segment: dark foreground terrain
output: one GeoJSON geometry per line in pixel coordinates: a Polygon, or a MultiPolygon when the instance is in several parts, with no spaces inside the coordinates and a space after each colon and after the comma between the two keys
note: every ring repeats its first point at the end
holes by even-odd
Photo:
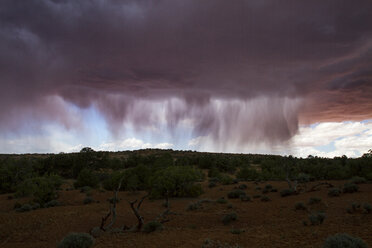
{"type": "MultiPolygon", "coordinates": [[[[227,195],[237,184],[218,186],[210,189],[203,183],[205,193],[197,198],[185,198],[171,199],[171,209],[174,214],[170,215],[170,221],[164,224],[164,230],[148,233],[105,233],[96,239],[95,247],[200,247],[207,238],[238,245],[242,247],[320,247],[327,236],[337,233],[347,233],[361,238],[370,245],[372,244],[372,214],[365,214],[361,209],[353,213],[346,212],[353,202],[372,202],[372,184],[361,184],[358,192],[350,194],[345,193],[338,197],[329,197],[327,186],[321,186],[319,191],[310,192],[286,197],[281,197],[279,192],[288,187],[287,182],[267,182],[257,184],[253,182],[241,182],[249,187],[245,192],[252,197],[252,202],[245,202],[238,199],[228,199],[227,195]],[[327,214],[323,224],[304,226],[303,221],[308,221],[309,210],[294,210],[297,202],[302,202],[312,211],[323,211],[327,214]],[[209,199],[214,201],[224,196],[228,203],[207,202],[201,204],[200,209],[192,210],[186,210],[188,205],[201,199],[209,199]],[[225,213],[235,212],[239,218],[227,225],[223,224],[221,220],[225,213]],[[263,194],[256,187],[264,188],[266,184],[270,184],[279,191],[263,194]],[[254,195],[267,195],[271,200],[265,203],[259,198],[253,198],[254,195]],[[309,198],[321,198],[321,202],[309,205],[309,198]],[[232,229],[240,229],[241,234],[231,234],[232,229]]],[[[92,190],[92,197],[100,203],[82,204],[86,195],[78,190],[61,191],[59,199],[63,205],[20,213],[13,210],[13,206],[18,199],[8,200],[8,194],[0,195],[0,244],[2,248],[53,247],[69,232],[88,232],[93,226],[99,226],[102,217],[107,213],[108,205],[106,199],[112,196],[112,191],[100,192],[96,190],[92,190]]],[[[119,215],[117,225],[129,224],[137,222],[128,204],[125,200],[137,198],[142,192],[135,193],[121,192],[119,196],[122,200],[117,207],[119,215]]],[[[153,218],[164,209],[162,200],[145,200],[143,204],[143,213],[145,220],[153,218]]],[[[336,186],[343,185],[344,181],[328,181],[336,186]]],[[[308,184],[309,188],[319,182],[313,182],[308,184]]]]}

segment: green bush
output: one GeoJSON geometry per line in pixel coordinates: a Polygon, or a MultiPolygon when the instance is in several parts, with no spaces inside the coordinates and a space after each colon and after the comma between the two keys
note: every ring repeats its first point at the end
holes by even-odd
{"type": "Polygon", "coordinates": [[[32,205],[28,204],[25,204],[15,210],[18,212],[27,212],[33,210],[33,209],[32,205]]]}
{"type": "Polygon", "coordinates": [[[44,177],[38,177],[27,179],[17,187],[16,197],[33,196],[33,201],[43,205],[47,202],[56,199],[58,196],[56,190],[60,185],[60,181],[58,181],[58,177],[54,176],[51,177],[49,176],[44,177]]]}
{"type": "Polygon", "coordinates": [[[363,206],[364,212],[367,213],[371,213],[372,211],[372,206],[368,203],[364,203],[363,206]]]}
{"type": "Polygon", "coordinates": [[[76,188],[80,188],[86,186],[88,186],[92,188],[96,188],[97,187],[99,183],[99,179],[96,173],[91,170],[85,168],[81,170],[77,178],[77,180],[74,184],[75,189],[76,188]]]}
{"type": "Polygon", "coordinates": [[[313,213],[309,215],[309,219],[311,224],[314,225],[319,225],[323,223],[326,217],[325,213],[321,212],[316,212],[318,213],[313,213]]]}
{"type": "Polygon", "coordinates": [[[321,198],[315,197],[311,197],[308,202],[309,205],[312,205],[317,204],[321,202],[321,198]]]}
{"type": "Polygon", "coordinates": [[[338,234],[328,237],[324,243],[322,247],[323,248],[368,248],[367,244],[361,239],[357,237],[354,237],[344,233],[345,234],[338,234]]]}
{"type": "Polygon", "coordinates": [[[295,210],[306,210],[307,208],[303,202],[299,202],[295,204],[295,210]]]}
{"type": "Polygon", "coordinates": [[[224,225],[227,225],[233,221],[236,221],[237,219],[237,214],[234,212],[227,214],[222,217],[222,221],[224,225]]]}
{"type": "Polygon", "coordinates": [[[83,204],[90,204],[94,202],[93,198],[88,196],[85,198],[84,197],[83,204]]]}
{"type": "Polygon", "coordinates": [[[238,187],[239,189],[244,190],[248,188],[246,184],[240,184],[238,187]]]}
{"type": "Polygon", "coordinates": [[[331,188],[330,190],[329,188],[328,195],[328,196],[332,197],[336,197],[340,196],[341,192],[342,191],[338,188],[331,188]]]}
{"type": "Polygon", "coordinates": [[[285,189],[281,191],[280,194],[282,197],[285,197],[293,195],[295,192],[293,189],[285,189]]]}
{"type": "Polygon", "coordinates": [[[355,184],[362,184],[367,183],[367,181],[364,177],[354,176],[356,177],[352,177],[350,180],[350,183],[355,184]]]}
{"type": "Polygon", "coordinates": [[[270,201],[270,198],[267,196],[262,196],[261,199],[261,201],[266,202],[270,201]]]}
{"type": "Polygon", "coordinates": [[[246,181],[258,179],[259,177],[259,173],[254,169],[252,169],[248,167],[244,167],[242,168],[241,168],[239,172],[238,172],[236,176],[238,179],[246,181]]]}
{"type": "Polygon", "coordinates": [[[244,197],[246,194],[243,190],[237,189],[235,190],[234,190],[228,193],[228,198],[233,199],[241,198],[239,197],[243,195],[244,197]]]}
{"type": "Polygon", "coordinates": [[[251,200],[250,196],[246,195],[240,195],[240,200],[243,201],[251,201],[251,200]]]}
{"type": "Polygon", "coordinates": [[[244,229],[240,229],[232,228],[230,231],[230,233],[235,234],[240,234],[246,231],[244,229]]]}
{"type": "Polygon", "coordinates": [[[64,238],[62,240],[58,245],[58,248],[88,248],[93,247],[94,243],[95,242],[93,237],[90,235],[86,233],[70,233],[64,238]]]}
{"type": "Polygon", "coordinates": [[[158,230],[162,230],[163,228],[162,224],[159,222],[155,221],[151,221],[147,223],[143,226],[143,230],[142,231],[146,233],[150,233],[158,230]]]}
{"type": "Polygon", "coordinates": [[[238,245],[232,245],[228,243],[223,243],[217,240],[217,241],[209,239],[206,239],[203,243],[201,247],[204,248],[240,248],[240,246],[238,245]]]}
{"type": "Polygon", "coordinates": [[[61,205],[59,201],[55,200],[52,200],[44,204],[44,207],[47,208],[59,206],[61,205]]]}
{"type": "Polygon", "coordinates": [[[228,201],[222,197],[222,198],[217,199],[216,202],[220,204],[226,204],[228,201]]]}
{"type": "Polygon", "coordinates": [[[358,191],[359,189],[358,185],[357,185],[353,183],[345,183],[343,188],[343,192],[346,193],[353,193],[358,191]]]}
{"type": "Polygon", "coordinates": [[[167,193],[169,197],[196,197],[204,193],[200,184],[195,184],[195,182],[200,181],[201,177],[200,170],[191,167],[185,166],[172,166],[162,169],[155,172],[150,181],[151,188],[150,195],[151,198],[163,198],[167,193]]]}

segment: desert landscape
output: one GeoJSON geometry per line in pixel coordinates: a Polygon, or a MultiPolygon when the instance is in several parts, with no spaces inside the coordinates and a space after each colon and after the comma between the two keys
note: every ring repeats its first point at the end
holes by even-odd
{"type": "MultiPolygon", "coordinates": [[[[145,166],[153,167],[153,174],[171,168],[179,168],[178,161],[200,161],[200,164],[186,167],[201,168],[202,176],[184,184],[201,185],[201,192],[185,192],[196,196],[181,196],[169,197],[169,209],[165,204],[164,194],[151,196],[152,188],[141,189],[140,182],[143,178],[137,177],[138,181],[133,183],[137,188],[123,183],[117,195],[118,202],[116,207],[117,217],[112,227],[105,229],[101,225],[111,206],[109,200],[114,198],[116,189],[108,190],[107,181],[118,173],[125,177],[125,171],[136,170],[137,166],[124,169],[113,163],[102,163],[102,153],[91,151],[79,154],[45,155],[41,156],[25,155],[26,160],[34,160],[34,166],[39,162],[54,158],[54,172],[58,174],[59,166],[67,162],[58,157],[85,157],[85,163],[100,167],[104,164],[111,164],[110,168],[91,167],[97,185],[91,184],[91,180],[77,186],[80,179],[64,179],[49,202],[40,202],[38,191],[23,197],[16,197],[19,190],[14,194],[0,194],[0,237],[1,247],[56,247],[68,233],[90,233],[94,238],[94,247],[322,247],[327,237],[340,233],[345,233],[363,239],[366,244],[372,244],[371,234],[372,216],[371,206],[372,186],[371,181],[359,176],[343,175],[351,178],[335,180],[336,174],[331,175],[332,170],[328,170],[329,180],[317,179],[311,174],[306,174],[292,167],[287,179],[286,166],[277,163],[271,168],[266,166],[276,161],[285,161],[289,162],[295,158],[259,155],[238,155],[152,150],[143,150],[138,152],[108,153],[106,159],[130,164],[130,157],[149,162],[145,166]],[[139,212],[145,223],[140,229],[124,227],[137,226],[138,220],[131,208],[130,203],[150,193],[150,197],[144,198],[139,212]],[[274,180],[265,178],[273,176],[265,173],[282,168],[282,172],[276,176],[285,178],[274,180]],[[248,161],[241,168],[235,166],[225,161],[248,161]],[[146,224],[155,220],[160,225],[147,231],[146,224]],[[163,223],[158,219],[159,215],[168,211],[163,223]],[[41,204],[35,209],[27,209],[25,205],[41,204]],[[320,222],[316,217],[319,213],[325,216],[320,222]],[[260,162],[253,166],[249,162],[260,162]],[[290,189],[288,180],[294,185],[290,189]],[[106,179],[100,180],[104,174],[106,179]],[[224,162],[216,163],[219,159],[224,162]]],[[[309,171],[316,172],[313,168],[306,168],[305,163],[312,163],[311,160],[326,164],[331,162],[340,167],[332,167],[339,172],[341,167],[350,172],[355,169],[354,165],[362,160],[369,165],[362,170],[371,169],[372,159],[366,155],[363,159],[321,159],[317,158],[295,159],[293,164],[302,165],[309,171]]],[[[181,189],[166,183],[165,188],[176,195],[181,189]]],[[[69,168],[64,166],[63,173],[73,172],[73,165],[69,168]]],[[[2,156],[4,163],[4,158],[19,160],[23,157],[2,156]]],[[[177,182],[186,175],[174,173],[177,182]]],[[[135,172],[140,174],[144,169],[135,172]]]]}

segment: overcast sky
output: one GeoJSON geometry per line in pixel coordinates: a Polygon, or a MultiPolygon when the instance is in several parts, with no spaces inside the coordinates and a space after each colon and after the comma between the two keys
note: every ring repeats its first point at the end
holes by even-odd
{"type": "Polygon", "coordinates": [[[171,0],[110,0],[77,1],[73,0],[1,0],[0,8],[0,153],[9,153],[77,151],[86,145],[98,150],[121,150],[153,147],[205,151],[288,154],[299,156],[315,155],[330,157],[344,155],[355,157],[367,152],[372,146],[372,2],[368,0],[352,1],[334,0],[308,1],[286,0],[229,1],[171,0]]]}

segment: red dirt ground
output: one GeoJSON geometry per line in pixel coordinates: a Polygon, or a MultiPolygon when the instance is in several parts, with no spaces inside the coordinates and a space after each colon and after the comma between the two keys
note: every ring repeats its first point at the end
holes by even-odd
{"type": "MultiPolygon", "coordinates": [[[[238,199],[228,200],[233,205],[232,209],[228,209],[227,204],[209,203],[203,204],[203,209],[192,211],[186,211],[187,205],[200,199],[208,199],[215,200],[221,197],[227,198],[227,193],[237,185],[218,186],[211,189],[204,187],[205,193],[197,199],[171,199],[171,210],[177,214],[170,216],[171,221],[164,224],[164,230],[148,234],[142,233],[127,233],[113,234],[107,233],[96,239],[95,248],[124,247],[201,247],[202,242],[207,238],[240,245],[242,247],[320,247],[327,236],[337,233],[345,233],[362,238],[371,246],[372,242],[372,214],[364,214],[360,212],[349,215],[346,210],[354,201],[372,203],[372,184],[360,185],[360,192],[349,194],[343,194],[339,197],[327,197],[328,188],[324,187],[319,191],[306,193],[282,198],[279,193],[281,189],[287,188],[287,184],[283,182],[267,182],[256,185],[252,182],[248,182],[247,194],[251,196],[262,193],[256,190],[257,185],[263,188],[268,183],[277,188],[279,192],[267,193],[271,201],[263,202],[259,199],[252,199],[252,202],[243,202],[238,199]],[[294,211],[294,205],[298,202],[307,203],[310,197],[318,197],[322,199],[322,203],[311,208],[326,210],[326,220],[321,226],[303,226],[303,220],[308,220],[308,213],[304,211],[294,211]],[[224,214],[233,211],[237,212],[238,220],[227,226],[222,224],[221,219],[224,214]],[[230,231],[232,227],[246,230],[240,234],[232,234],[230,231]]],[[[8,195],[0,195],[0,247],[7,248],[55,247],[60,240],[70,232],[88,232],[92,227],[99,226],[101,218],[108,212],[108,203],[106,199],[112,197],[112,192],[105,192],[93,191],[92,197],[100,202],[87,205],[82,204],[85,194],[75,190],[71,191],[61,191],[59,200],[63,206],[20,213],[13,211],[15,201],[25,202],[29,199],[16,199],[8,200],[8,195]]],[[[119,203],[117,225],[130,225],[137,222],[126,200],[134,199],[140,197],[142,193],[137,194],[122,192],[118,195],[123,200],[119,203]]],[[[163,200],[145,200],[142,207],[142,213],[147,221],[151,220],[165,209],[162,206],[163,200]]],[[[334,186],[343,185],[343,181],[333,181],[334,186]]]]}

